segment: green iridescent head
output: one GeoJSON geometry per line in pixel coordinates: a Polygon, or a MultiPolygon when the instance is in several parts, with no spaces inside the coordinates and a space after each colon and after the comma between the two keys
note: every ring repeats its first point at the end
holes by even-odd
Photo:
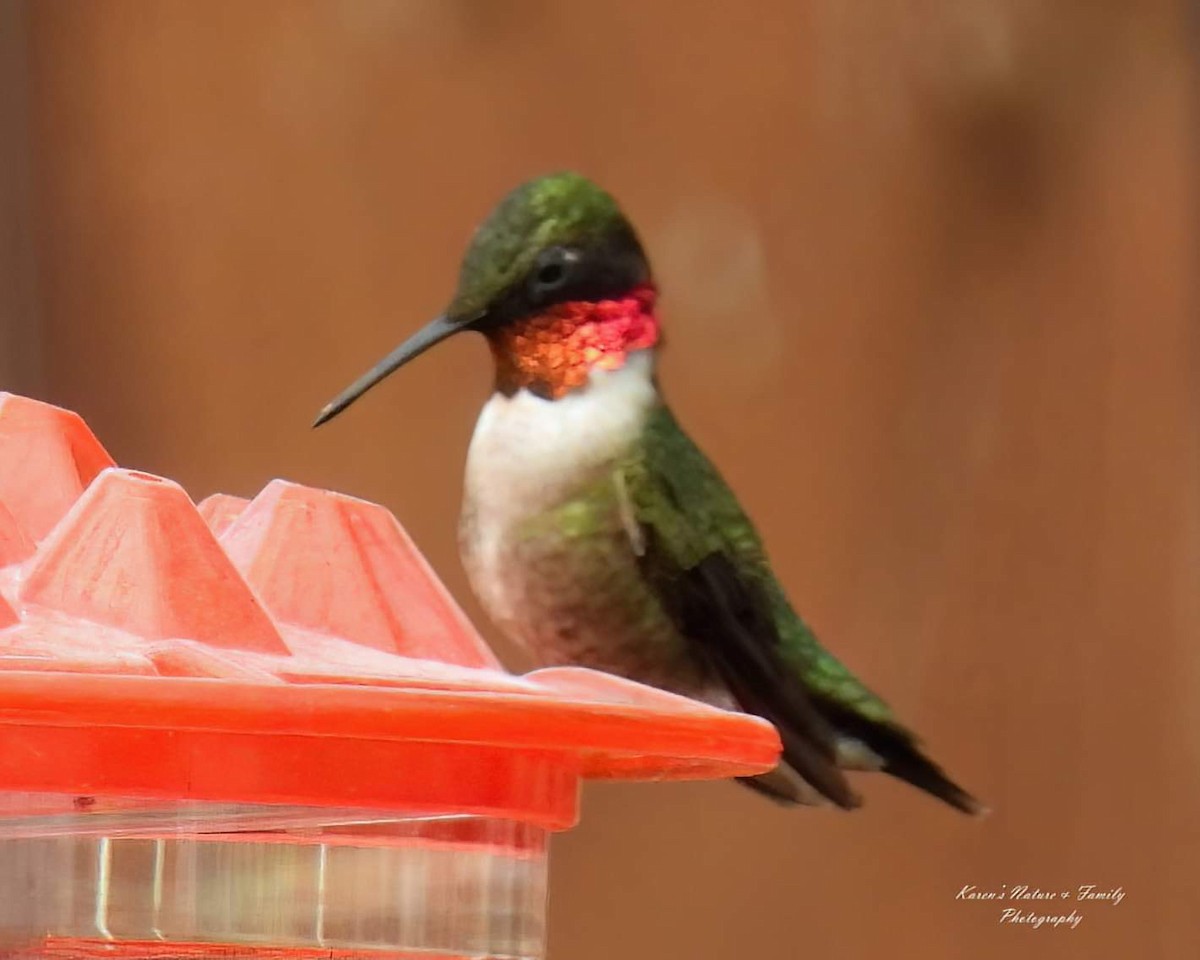
{"type": "Polygon", "coordinates": [[[575,300],[598,300],[623,296],[634,288],[651,282],[650,268],[635,232],[610,194],[579,174],[564,172],[541,177],[522,184],[505,197],[476,232],[462,262],[456,293],[445,313],[417,332],[325,407],[316,420],[318,425],[333,417],[380,380],[437,343],[463,330],[486,331],[537,313],[557,303],[575,300]]]}
{"type": "Polygon", "coordinates": [[[649,269],[635,232],[611,195],[581,175],[564,171],[528,181],[507,194],[476,232],[462,262],[457,291],[446,315],[466,320],[487,312],[493,322],[503,322],[521,314],[526,309],[540,309],[556,300],[623,294],[633,286],[649,281],[649,269]]]}

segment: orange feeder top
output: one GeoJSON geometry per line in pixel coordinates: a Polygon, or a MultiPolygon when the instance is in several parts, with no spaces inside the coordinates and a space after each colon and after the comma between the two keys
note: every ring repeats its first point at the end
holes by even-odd
{"type": "Polygon", "coordinates": [[[464,813],[564,829],[576,821],[579,779],[652,779],[719,778],[762,773],[775,765],[781,747],[772,726],[754,717],[729,713],[608,675],[579,668],[543,669],[518,678],[503,669],[389,511],[373,503],[276,480],[250,501],[217,494],[196,507],[177,483],[117,467],[78,415],[29,399],[0,393],[0,794],[71,797],[84,806],[105,797],[464,813]]]}

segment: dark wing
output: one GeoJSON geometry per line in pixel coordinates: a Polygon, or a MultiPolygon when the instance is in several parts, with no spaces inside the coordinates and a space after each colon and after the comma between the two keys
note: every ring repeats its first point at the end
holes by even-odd
{"type": "Polygon", "coordinates": [[[692,641],[744,710],[770,720],[779,731],[787,764],[824,796],[846,810],[859,806],[859,801],[835,761],[835,735],[793,669],[781,658],[779,639],[767,600],[736,568],[727,553],[709,553],[694,565],[684,569],[673,564],[670,553],[658,544],[651,529],[644,531],[646,546],[642,567],[679,631],[692,641]]]}
{"type": "MultiPolygon", "coordinates": [[[[651,414],[638,452],[619,467],[617,481],[628,533],[645,578],[675,626],[720,677],[743,709],[768,719],[779,729],[786,763],[810,785],[837,805],[850,809],[860,803],[835,762],[839,735],[857,740],[878,758],[878,769],[907,782],[970,814],[985,809],[921,752],[916,738],[893,719],[889,709],[819,644],[788,604],[771,572],[760,539],[735,498],[706,457],[679,428],[668,409],[661,405],[651,414]]],[[[797,801],[793,792],[764,777],[749,784],[780,799],[797,801]]]]}
{"type": "MultiPolygon", "coordinates": [[[[744,710],[769,720],[779,729],[786,763],[823,796],[845,809],[855,808],[860,802],[836,763],[836,732],[820,712],[796,669],[783,659],[781,639],[761,575],[770,576],[752,528],[710,465],[686,437],[652,433],[642,453],[623,464],[617,476],[618,489],[624,503],[628,532],[646,581],[679,632],[694,645],[697,656],[708,662],[744,710]]],[[[665,420],[650,425],[659,431],[679,430],[663,407],[665,420]]]]}

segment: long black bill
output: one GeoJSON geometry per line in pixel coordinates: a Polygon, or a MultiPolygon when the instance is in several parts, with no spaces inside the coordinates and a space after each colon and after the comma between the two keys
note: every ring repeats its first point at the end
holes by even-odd
{"type": "Polygon", "coordinates": [[[314,429],[336,416],[373,386],[403,365],[447,338],[470,327],[442,316],[433,320],[403,343],[321,409],[313,424],[314,429]]]}

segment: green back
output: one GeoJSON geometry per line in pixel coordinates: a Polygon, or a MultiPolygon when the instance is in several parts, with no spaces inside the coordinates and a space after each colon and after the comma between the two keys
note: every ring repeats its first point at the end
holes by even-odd
{"type": "Polygon", "coordinates": [[[754,582],[768,599],[784,655],[809,689],[833,700],[872,721],[895,724],[888,706],[854,677],[849,670],[821,646],[814,634],[795,612],[771,570],[760,537],[717,470],[679,426],[668,407],[661,403],[649,414],[642,439],[624,468],[624,479],[639,522],[652,528],[661,549],[680,572],[691,569],[712,552],[729,555],[741,575],[754,582]]]}

